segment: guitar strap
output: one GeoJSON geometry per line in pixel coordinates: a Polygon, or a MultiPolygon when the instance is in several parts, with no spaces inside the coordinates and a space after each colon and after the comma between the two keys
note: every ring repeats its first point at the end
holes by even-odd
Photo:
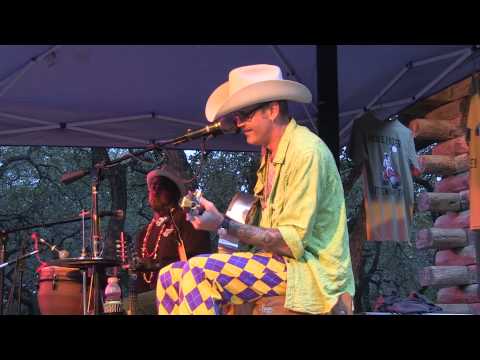
{"type": "Polygon", "coordinates": [[[185,248],[183,240],[181,236],[180,230],[175,221],[173,214],[176,208],[172,208],[170,211],[170,216],[172,223],[174,226],[177,233],[177,250],[179,257],[180,261],[188,261],[185,248]]]}
{"type": "Polygon", "coordinates": [[[178,240],[178,244],[177,249],[179,257],[181,261],[188,261],[185,248],[183,240],[180,237],[178,240]]]}

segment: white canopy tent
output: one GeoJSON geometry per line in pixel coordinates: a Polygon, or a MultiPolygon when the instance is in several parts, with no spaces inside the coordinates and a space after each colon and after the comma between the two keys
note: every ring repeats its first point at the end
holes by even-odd
{"type": "MultiPolygon", "coordinates": [[[[134,45],[44,45],[0,46],[0,145],[18,145],[140,147],[182,135],[189,129],[205,126],[207,122],[204,113],[206,100],[213,90],[227,79],[229,70],[238,66],[259,63],[271,63],[281,67],[286,78],[302,82],[312,90],[314,102],[307,106],[292,104],[291,109],[296,119],[315,130],[317,123],[317,110],[323,99],[318,99],[317,88],[323,84],[317,66],[317,57],[322,55],[314,45],[134,45]]],[[[374,110],[379,117],[385,118],[422,99],[468,76],[476,69],[479,46],[437,45],[339,45],[337,49],[339,124],[340,146],[348,144],[353,121],[368,110],[374,110]]],[[[242,136],[227,135],[210,140],[209,149],[236,150],[257,150],[245,143],[242,136]]],[[[185,149],[199,148],[199,140],[178,146],[185,149]]]]}

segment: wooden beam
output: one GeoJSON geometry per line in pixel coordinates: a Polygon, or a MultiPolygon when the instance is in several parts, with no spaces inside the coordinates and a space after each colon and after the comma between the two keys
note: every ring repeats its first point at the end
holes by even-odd
{"type": "Polygon", "coordinates": [[[403,123],[407,126],[409,122],[417,118],[425,118],[426,114],[432,111],[445,104],[445,101],[431,101],[428,99],[416,103],[400,112],[400,116],[405,119],[403,123]]]}
{"type": "Polygon", "coordinates": [[[417,232],[416,243],[416,247],[419,249],[433,248],[438,249],[449,249],[453,248],[464,247],[468,245],[468,239],[466,230],[462,229],[451,229],[431,228],[426,229],[422,229],[417,232]]]}
{"type": "Polygon", "coordinates": [[[430,248],[442,250],[448,249],[461,248],[472,245],[475,245],[476,241],[480,241],[480,232],[471,230],[454,228],[455,229],[446,229],[433,227],[433,228],[422,229],[417,232],[416,243],[416,247],[419,249],[423,249],[430,248]]]}
{"type": "Polygon", "coordinates": [[[426,267],[419,271],[419,281],[421,286],[429,286],[438,288],[441,287],[447,287],[474,284],[478,283],[477,274],[477,265],[471,265],[469,266],[432,266],[426,267]]]}
{"type": "MultiPolygon", "coordinates": [[[[463,80],[453,85],[448,87],[424,100],[415,103],[401,111],[400,115],[405,118],[404,124],[407,125],[409,121],[416,118],[423,117],[425,118],[428,114],[445,105],[454,101],[467,99],[465,100],[466,104],[465,104],[468,108],[468,98],[470,94],[471,74],[463,80]]],[[[435,116],[435,118],[444,118],[441,116],[435,116]]],[[[461,107],[460,111],[467,111],[461,107]]],[[[451,117],[444,117],[447,119],[451,117]]]]}
{"type": "Polygon", "coordinates": [[[437,101],[445,103],[453,101],[460,99],[464,97],[470,96],[471,76],[467,76],[465,79],[452,85],[438,93],[428,98],[429,101],[437,101]]]}
{"type": "Polygon", "coordinates": [[[422,155],[418,158],[421,171],[427,173],[433,174],[441,176],[447,176],[456,174],[464,172],[469,169],[469,159],[468,154],[462,154],[457,156],[435,155],[422,155]]]}
{"type": "Polygon", "coordinates": [[[460,248],[449,249],[437,251],[435,255],[435,265],[440,266],[465,266],[472,265],[476,263],[476,251],[474,245],[468,245],[468,246],[460,248]]]}
{"type": "Polygon", "coordinates": [[[455,138],[438,144],[432,150],[432,155],[439,155],[456,156],[461,154],[465,154],[469,152],[469,148],[465,136],[460,136],[455,138]]]}
{"type": "Polygon", "coordinates": [[[473,285],[449,287],[440,289],[437,294],[437,303],[450,304],[480,303],[480,299],[479,284],[473,284],[473,285]]]}
{"type": "Polygon", "coordinates": [[[436,183],[434,189],[435,192],[459,192],[465,190],[469,188],[469,171],[456,175],[447,177],[436,183]]]}
{"type": "Polygon", "coordinates": [[[427,192],[420,193],[417,199],[417,209],[422,212],[423,211],[428,211],[439,212],[443,213],[449,211],[454,211],[454,212],[466,210],[469,208],[469,190],[458,193],[449,193],[427,192]]]}
{"type": "Polygon", "coordinates": [[[436,219],[434,223],[434,227],[439,228],[447,229],[458,228],[469,228],[470,224],[470,210],[466,210],[458,213],[454,212],[448,212],[445,214],[440,216],[436,219]]]}
{"type": "Polygon", "coordinates": [[[438,119],[414,119],[409,123],[409,127],[413,134],[415,141],[432,140],[439,142],[455,138],[465,134],[467,130],[462,125],[462,117],[458,117],[452,120],[438,119]]]}
{"type": "Polygon", "coordinates": [[[452,119],[463,116],[466,112],[468,104],[468,100],[467,102],[468,97],[464,97],[457,100],[453,101],[441,106],[430,112],[425,115],[425,119],[452,119]]]}

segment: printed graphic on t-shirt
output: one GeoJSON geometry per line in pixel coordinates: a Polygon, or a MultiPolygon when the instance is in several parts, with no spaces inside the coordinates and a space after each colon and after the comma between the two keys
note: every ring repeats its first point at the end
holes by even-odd
{"type": "Polygon", "coordinates": [[[390,185],[394,189],[398,189],[401,185],[401,180],[399,174],[395,169],[391,159],[392,155],[397,152],[397,148],[394,144],[391,148],[391,153],[384,152],[383,167],[382,177],[383,179],[383,185],[390,185]]]}

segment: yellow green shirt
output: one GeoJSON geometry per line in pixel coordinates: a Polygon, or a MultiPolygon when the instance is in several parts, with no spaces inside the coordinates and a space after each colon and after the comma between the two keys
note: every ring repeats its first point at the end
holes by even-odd
{"type": "MultiPolygon", "coordinates": [[[[272,189],[265,206],[260,212],[259,227],[278,229],[295,257],[287,259],[287,286],[285,307],[294,311],[316,314],[328,313],[337,301],[338,296],[345,292],[354,295],[354,281],[350,257],[345,204],[341,180],[332,154],[324,142],[307,128],[299,125],[292,118],[281,138],[274,160],[275,176],[272,189]]],[[[257,173],[258,178],[254,191],[257,196],[261,197],[266,179],[266,159],[264,155],[257,173]]]]}

